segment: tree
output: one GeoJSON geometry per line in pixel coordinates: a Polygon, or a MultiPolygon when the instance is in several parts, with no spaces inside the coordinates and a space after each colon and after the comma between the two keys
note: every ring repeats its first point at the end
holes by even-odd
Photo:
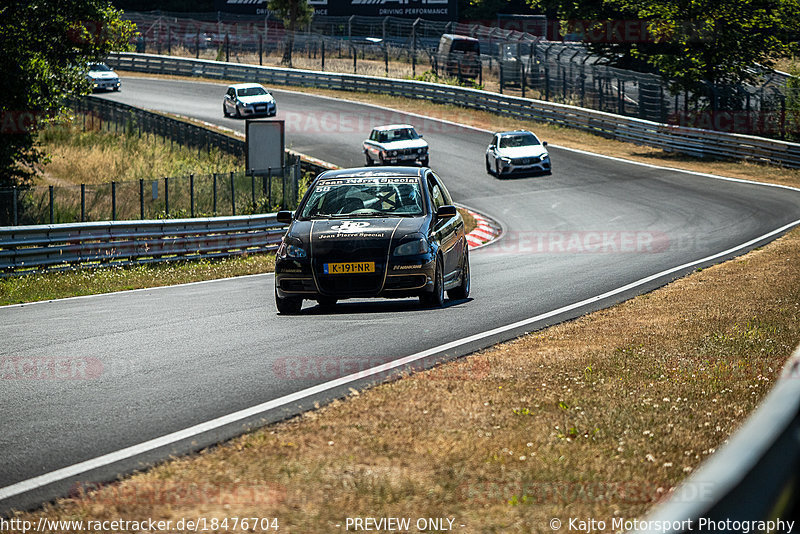
{"type": "Polygon", "coordinates": [[[287,30],[287,42],[281,62],[284,66],[292,67],[292,51],[294,43],[294,34],[298,27],[302,26],[310,22],[313,13],[313,9],[307,2],[307,0],[269,0],[268,5],[268,9],[278,14],[283,20],[284,26],[287,30]]]}
{"type": "Polygon", "coordinates": [[[712,88],[758,82],[759,67],[771,68],[776,58],[787,52],[791,35],[800,24],[800,0],[608,0],[579,3],[569,0],[530,0],[532,4],[551,9],[556,8],[560,18],[579,17],[598,20],[640,20],[646,22],[649,38],[616,43],[601,42],[592,44],[592,48],[618,66],[634,65],[638,62],[660,72],[669,82],[674,91],[688,91],[696,98],[706,97],[709,105],[719,107],[712,88]]]}
{"type": "Polygon", "coordinates": [[[36,145],[36,131],[62,113],[67,96],[85,94],[90,90],[85,75],[88,62],[102,59],[113,49],[125,48],[133,34],[133,24],[120,19],[121,13],[102,0],[15,0],[0,7],[0,91],[3,96],[0,109],[0,187],[28,186],[46,156],[36,145]]]}

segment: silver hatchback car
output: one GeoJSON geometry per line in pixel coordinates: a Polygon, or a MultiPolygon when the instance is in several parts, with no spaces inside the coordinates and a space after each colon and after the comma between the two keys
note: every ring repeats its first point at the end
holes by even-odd
{"type": "Polygon", "coordinates": [[[261,85],[256,83],[244,83],[229,86],[226,91],[223,101],[223,113],[226,118],[233,115],[239,118],[258,115],[275,116],[277,112],[277,108],[275,100],[271,93],[261,85]]]}

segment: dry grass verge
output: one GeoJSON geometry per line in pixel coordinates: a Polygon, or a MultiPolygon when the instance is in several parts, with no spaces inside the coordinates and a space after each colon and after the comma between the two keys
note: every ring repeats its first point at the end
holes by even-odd
{"type": "Polygon", "coordinates": [[[346,517],[451,517],[458,532],[550,532],[550,518],[592,518],[605,521],[640,516],[727,439],[769,389],[800,336],[800,231],[796,230],[774,242],[737,259],[701,271],[609,309],[495,347],[441,367],[365,391],[289,421],[264,428],[197,455],[174,460],[113,485],[65,500],[24,517],[115,519],[203,517],[277,517],[286,532],[344,532],[346,517]]]}

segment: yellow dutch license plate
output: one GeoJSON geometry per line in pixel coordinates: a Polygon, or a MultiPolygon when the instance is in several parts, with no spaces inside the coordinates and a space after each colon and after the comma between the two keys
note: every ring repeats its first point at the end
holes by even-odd
{"type": "Polygon", "coordinates": [[[349,262],[347,263],[327,263],[323,265],[324,273],[327,274],[350,274],[375,273],[375,262],[349,262]]]}

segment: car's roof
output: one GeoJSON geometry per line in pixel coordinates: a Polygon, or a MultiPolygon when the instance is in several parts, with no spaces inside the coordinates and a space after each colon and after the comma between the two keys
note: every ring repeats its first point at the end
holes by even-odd
{"type": "Polygon", "coordinates": [[[355,177],[374,177],[378,178],[383,177],[413,177],[422,176],[423,168],[419,167],[391,166],[393,167],[367,167],[340,169],[326,171],[317,176],[317,180],[321,179],[355,177]]]}
{"type": "Polygon", "coordinates": [[[531,134],[536,135],[532,132],[527,130],[512,130],[514,131],[497,132],[496,135],[504,136],[508,135],[521,134],[525,133],[526,134],[531,134]]]}
{"type": "Polygon", "coordinates": [[[409,128],[414,129],[414,126],[410,124],[392,124],[388,125],[377,126],[373,127],[373,130],[392,130],[404,128],[409,128]]]}
{"type": "Polygon", "coordinates": [[[241,89],[248,88],[259,87],[263,87],[261,84],[257,83],[241,83],[239,84],[235,84],[229,85],[229,88],[241,89]]]}

